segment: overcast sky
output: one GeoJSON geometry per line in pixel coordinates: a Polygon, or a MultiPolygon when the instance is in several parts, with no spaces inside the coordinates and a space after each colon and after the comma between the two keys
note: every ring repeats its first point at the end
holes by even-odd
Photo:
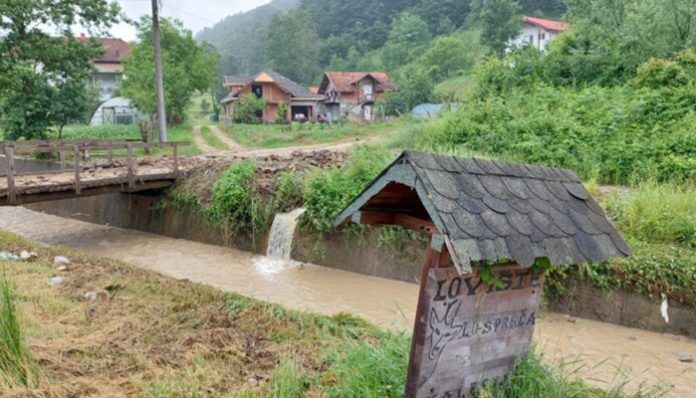
{"type": "MultiPolygon", "coordinates": [[[[182,21],[185,28],[191,30],[194,34],[205,27],[209,27],[229,15],[248,10],[269,2],[269,0],[162,0],[161,15],[178,19],[182,21]]],[[[116,0],[129,18],[137,20],[143,15],[151,15],[151,0],[116,0]]],[[[136,38],[135,27],[122,23],[112,27],[111,32],[113,37],[131,41],[136,38]]]]}

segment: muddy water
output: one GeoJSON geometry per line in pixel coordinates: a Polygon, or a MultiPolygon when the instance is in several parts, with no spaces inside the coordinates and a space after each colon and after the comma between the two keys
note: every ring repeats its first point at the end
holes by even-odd
{"type": "MultiPolygon", "coordinates": [[[[412,325],[418,291],[417,285],[307,264],[272,273],[258,272],[249,253],[221,247],[61,218],[20,208],[0,208],[0,228],[46,244],[71,246],[92,253],[124,261],[174,277],[212,285],[221,289],[285,305],[291,308],[329,314],[345,311],[364,317],[382,326],[408,329],[412,325]]],[[[696,397],[696,364],[677,361],[676,352],[685,351],[696,355],[696,340],[675,337],[583,319],[570,319],[564,315],[550,314],[538,322],[535,340],[547,360],[570,363],[563,368],[568,372],[578,370],[574,377],[582,377],[594,384],[603,387],[620,384],[627,379],[629,388],[634,389],[642,383],[675,385],[669,397],[696,397]]]]}

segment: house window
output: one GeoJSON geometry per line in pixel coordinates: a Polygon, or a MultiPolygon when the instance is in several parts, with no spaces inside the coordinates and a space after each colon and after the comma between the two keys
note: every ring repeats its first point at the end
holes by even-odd
{"type": "Polygon", "coordinates": [[[546,39],[545,34],[545,32],[540,32],[540,40],[544,40],[546,39]]]}
{"type": "Polygon", "coordinates": [[[257,98],[261,98],[263,95],[262,85],[258,84],[254,84],[253,86],[252,84],[252,91],[256,96],[257,98]]]}
{"type": "Polygon", "coordinates": [[[529,35],[528,38],[528,43],[532,43],[534,42],[533,35],[529,35]]]}

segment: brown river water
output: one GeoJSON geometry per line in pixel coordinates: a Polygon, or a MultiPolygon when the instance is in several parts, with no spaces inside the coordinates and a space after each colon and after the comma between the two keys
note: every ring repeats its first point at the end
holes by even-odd
{"type": "MultiPolygon", "coordinates": [[[[342,311],[363,317],[383,327],[408,330],[412,326],[418,292],[418,285],[308,264],[294,264],[289,267],[281,267],[249,253],[233,249],[57,217],[21,208],[2,207],[0,211],[0,228],[47,245],[62,245],[80,249],[93,254],[120,260],[173,277],[211,285],[221,289],[303,310],[331,315],[342,311]]],[[[696,340],[662,334],[583,319],[570,318],[562,314],[548,313],[538,322],[535,337],[536,345],[547,360],[557,364],[565,363],[565,371],[601,387],[614,386],[626,382],[628,390],[634,390],[643,383],[650,386],[657,383],[672,386],[669,397],[696,397],[696,364],[679,362],[676,352],[689,352],[696,356],[696,340]]]]}

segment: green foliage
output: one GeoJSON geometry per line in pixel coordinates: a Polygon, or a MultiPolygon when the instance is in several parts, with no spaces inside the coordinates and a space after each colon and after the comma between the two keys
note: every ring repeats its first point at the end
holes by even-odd
{"type": "Polygon", "coordinates": [[[519,3],[515,0],[480,0],[480,4],[478,5],[479,17],[482,28],[481,41],[499,54],[503,54],[508,45],[508,40],[519,33],[521,26],[521,9],[519,3]]]}
{"type": "Polygon", "coordinates": [[[250,93],[242,96],[234,105],[234,116],[235,122],[242,123],[259,123],[260,121],[258,114],[268,105],[266,99],[257,97],[254,94],[250,93]]]}
{"type": "Polygon", "coordinates": [[[117,4],[104,0],[87,2],[80,0],[61,0],[48,2],[36,0],[6,0],[0,3],[0,29],[3,33],[0,37],[0,111],[2,126],[8,139],[28,138],[44,138],[48,129],[53,126],[61,127],[71,121],[82,119],[91,99],[88,83],[91,72],[90,60],[97,57],[102,50],[99,42],[95,40],[83,41],[76,38],[72,30],[76,27],[97,32],[107,29],[118,20],[119,8],[117,4]]]}
{"type": "Polygon", "coordinates": [[[653,182],[643,182],[628,195],[615,195],[606,201],[607,211],[614,216],[615,221],[622,232],[647,242],[656,242],[681,244],[696,248],[696,189],[691,185],[664,184],[660,185],[653,182]]]}
{"type": "Polygon", "coordinates": [[[511,160],[566,167],[576,170],[584,177],[597,177],[599,182],[624,184],[653,177],[661,181],[684,181],[696,178],[696,136],[692,128],[696,123],[696,97],[693,89],[682,87],[653,90],[631,87],[606,87],[590,86],[582,89],[562,88],[537,85],[527,88],[507,89],[499,94],[492,91],[481,99],[464,102],[456,113],[446,115],[442,121],[424,126],[416,140],[416,146],[422,149],[435,149],[439,147],[452,146],[511,160]]]}
{"type": "Polygon", "coordinates": [[[657,89],[661,87],[671,87],[684,86],[690,84],[696,84],[696,53],[691,49],[687,49],[677,54],[671,59],[659,59],[653,58],[644,64],[638,67],[634,81],[637,86],[657,89]]]}
{"type": "Polygon", "coordinates": [[[418,16],[408,12],[403,12],[398,17],[393,20],[387,41],[382,49],[382,62],[388,70],[393,70],[398,66],[403,65],[409,62],[424,49],[431,39],[431,35],[426,22],[418,16]]]}
{"type": "Polygon", "coordinates": [[[390,114],[397,114],[403,112],[408,112],[416,105],[421,103],[430,102],[433,96],[434,83],[426,67],[418,63],[411,63],[400,69],[396,76],[395,80],[398,87],[397,91],[387,92],[384,97],[384,101],[386,106],[386,112],[390,114]]]}
{"type": "MultiPolygon", "coordinates": [[[[209,90],[213,81],[213,75],[218,61],[217,54],[212,53],[205,45],[197,43],[189,31],[184,30],[180,22],[162,18],[160,22],[160,31],[164,90],[167,119],[169,123],[177,123],[183,120],[185,111],[195,92],[203,92],[209,90]]],[[[138,26],[138,42],[131,46],[131,53],[125,62],[124,79],[121,85],[122,94],[131,99],[133,103],[140,111],[151,114],[156,114],[156,97],[154,67],[154,52],[152,44],[152,25],[150,17],[143,17],[138,26]]]]}
{"type": "Polygon", "coordinates": [[[434,81],[440,81],[449,78],[462,71],[470,70],[476,63],[482,52],[477,36],[476,32],[467,32],[466,35],[443,36],[436,38],[422,56],[421,63],[430,69],[427,71],[434,81]]]}
{"type": "Polygon", "coordinates": [[[557,365],[552,367],[548,365],[537,355],[532,352],[518,360],[515,371],[508,376],[505,383],[497,383],[493,382],[486,384],[478,396],[482,398],[525,398],[530,397],[545,398],[639,398],[662,397],[668,390],[659,386],[647,389],[642,388],[637,392],[629,394],[623,392],[624,384],[620,383],[617,387],[607,390],[589,386],[578,377],[584,366],[580,360],[566,360],[557,365]]]}
{"type": "Polygon", "coordinates": [[[278,175],[274,198],[276,211],[285,212],[298,207],[302,202],[302,197],[303,189],[302,182],[294,174],[287,172],[283,172],[278,175]]]}
{"type": "Polygon", "coordinates": [[[269,398],[293,398],[303,396],[309,385],[308,377],[304,373],[301,367],[292,359],[288,357],[283,359],[280,364],[273,372],[270,377],[271,388],[267,396],[269,398]]]}
{"type": "Polygon", "coordinates": [[[207,212],[212,221],[223,228],[227,233],[233,236],[242,229],[250,231],[254,243],[266,231],[270,215],[267,208],[262,201],[254,183],[256,168],[252,161],[246,160],[229,167],[214,184],[209,208],[207,212]]]}
{"type": "Polygon", "coordinates": [[[133,125],[104,125],[100,126],[78,125],[67,125],[63,130],[62,138],[68,140],[91,139],[112,139],[116,140],[129,139],[137,139],[141,138],[138,127],[133,125]]]}
{"type": "Polygon", "coordinates": [[[323,233],[333,231],[333,219],[343,207],[347,205],[349,201],[359,194],[364,188],[393,158],[392,154],[379,149],[364,146],[355,149],[347,165],[343,169],[334,168],[319,171],[307,180],[304,198],[304,205],[307,210],[302,216],[303,224],[315,231],[323,233]]]}
{"type": "Polygon", "coordinates": [[[330,365],[323,377],[335,380],[335,384],[328,387],[326,391],[326,397],[404,397],[405,378],[408,360],[410,336],[403,333],[388,333],[378,342],[362,340],[346,343],[339,348],[325,350],[325,356],[330,365]]]}
{"type": "Polygon", "coordinates": [[[277,108],[276,123],[278,124],[282,124],[286,123],[287,119],[288,109],[288,104],[284,102],[283,102],[279,104],[278,104],[277,108]]]}
{"type": "Polygon", "coordinates": [[[316,77],[319,72],[319,54],[318,37],[315,31],[314,23],[309,14],[300,8],[284,14],[278,14],[270,24],[265,40],[266,58],[274,70],[295,81],[306,84],[311,83],[316,77]]]}
{"type": "Polygon", "coordinates": [[[35,383],[35,369],[26,348],[18,318],[16,303],[16,296],[3,268],[3,274],[0,280],[0,387],[5,386],[19,386],[28,387],[35,383]]]}

